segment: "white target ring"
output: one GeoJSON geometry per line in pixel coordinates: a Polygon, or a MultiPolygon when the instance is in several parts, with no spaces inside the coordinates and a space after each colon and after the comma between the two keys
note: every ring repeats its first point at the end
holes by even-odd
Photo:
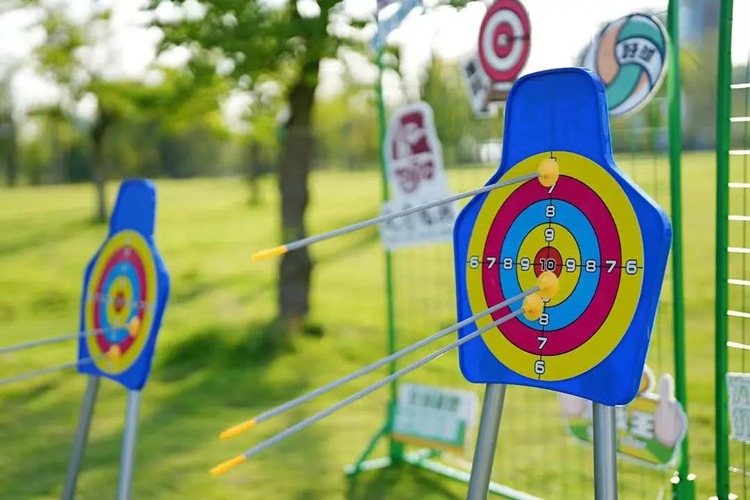
{"type": "Polygon", "coordinates": [[[528,16],[522,5],[516,0],[497,0],[493,5],[489,7],[482,22],[479,34],[479,59],[483,68],[494,82],[509,82],[515,80],[527,61],[530,47],[530,25],[528,16]]]}

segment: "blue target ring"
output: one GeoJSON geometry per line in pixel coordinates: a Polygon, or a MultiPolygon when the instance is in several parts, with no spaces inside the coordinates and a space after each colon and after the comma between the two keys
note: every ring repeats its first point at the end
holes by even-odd
{"type": "MultiPolygon", "coordinates": [[[[562,302],[546,309],[550,314],[550,324],[544,327],[544,331],[553,331],[567,327],[579,318],[581,309],[587,307],[593,298],[598,286],[601,269],[598,266],[594,272],[581,272],[576,286],[571,295],[562,302]]],[[[567,202],[555,198],[554,202],[557,212],[556,220],[565,220],[564,227],[573,235],[578,245],[582,263],[588,260],[600,261],[599,245],[592,225],[583,213],[575,206],[567,202]]],[[[532,204],[520,213],[510,227],[502,246],[500,254],[500,261],[509,256],[517,262],[522,242],[529,233],[529,229],[548,224],[549,220],[545,215],[545,208],[549,203],[545,200],[532,204]]],[[[522,293],[518,278],[518,269],[506,270],[498,265],[498,273],[502,289],[507,291],[508,297],[522,293]]],[[[518,316],[519,320],[530,328],[541,331],[542,329],[538,321],[529,321],[523,316],[518,316]]],[[[510,307],[514,310],[521,306],[517,304],[510,307]]]]}
{"type": "MultiPolygon", "coordinates": [[[[111,297],[110,290],[115,281],[123,276],[128,280],[133,292],[132,296],[135,301],[141,292],[140,285],[135,267],[129,261],[123,261],[116,266],[106,278],[102,288],[104,297],[111,297]]],[[[108,341],[112,343],[121,343],[129,334],[127,328],[107,330],[104,334],[108,341]]],[[[108,314],[108,301],[101,298],[99,302],[100,314],[100,318],[102,318],[102,329],[109,329],[113,327],[108,314]]],[[[124,306],[132,308],[127,321],[137,314],[138,308],[131,303],[124,306]]]]}

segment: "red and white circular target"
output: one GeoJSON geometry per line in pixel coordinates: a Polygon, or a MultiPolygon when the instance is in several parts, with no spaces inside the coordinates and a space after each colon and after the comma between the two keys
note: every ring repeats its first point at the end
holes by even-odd
{"type": "Polygon", "coordinates": [[[497,0],[488,9],[483,19],[479,33],[479,60],[488,76],[495,82],[510,82],[515,80],[527,61],[530,49],[530,24],[528,14],[520,2],[516,0],[497,0]]]}

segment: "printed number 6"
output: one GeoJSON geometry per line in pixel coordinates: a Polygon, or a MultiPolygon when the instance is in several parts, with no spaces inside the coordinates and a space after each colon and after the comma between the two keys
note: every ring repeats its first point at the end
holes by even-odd
{"type": "Polygon", "coordinates": [[[544,360],[536,360],[534,364],[534,372],[539,375],[541,375],[545,373],[545,364],[544,360]]]}
{"type": "Polygon", "coordinates": [[[475,269],[479,267],[479,261],[478,256],[471,256],[469,262],[469,264],[470,268],[475,269]]]}

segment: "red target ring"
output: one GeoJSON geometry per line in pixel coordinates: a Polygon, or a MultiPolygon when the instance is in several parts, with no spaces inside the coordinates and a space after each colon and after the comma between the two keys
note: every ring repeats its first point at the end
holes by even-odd
{"type": "Polygon", "coordinates": [[[515,0],[498,0],[488,8],[482,22],[479,33],[478,52],[480,62],[483,68],[493,81],[500,82],[510,82],[515,80],[525,65],[530,51],[530,24],[528,14],[519,1],[515,0]]]}

